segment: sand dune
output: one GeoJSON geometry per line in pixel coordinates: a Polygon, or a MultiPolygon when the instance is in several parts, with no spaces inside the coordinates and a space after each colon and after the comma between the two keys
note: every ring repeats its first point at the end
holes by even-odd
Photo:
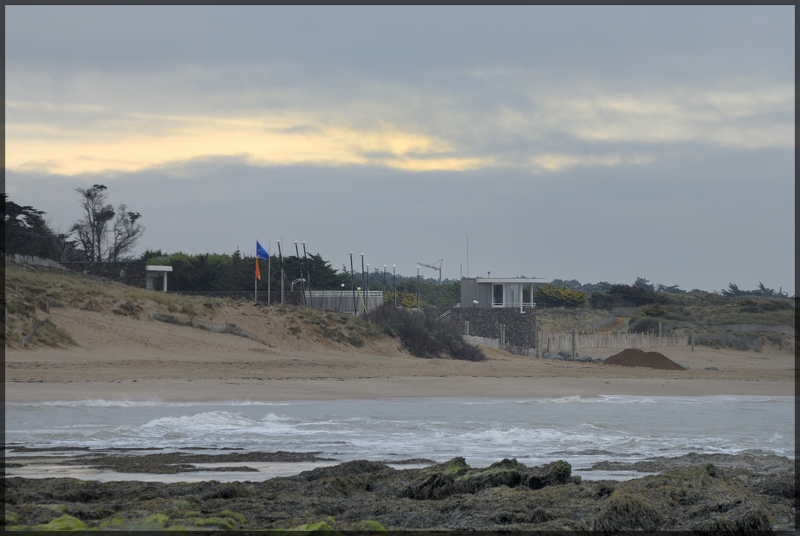
{"type": "MultiPolygon", "coordinates": [[[[691,370],[674,371],[608,366],[588,363],[562,362],[517,356],[485,348],[489,360],[479,363],[440,359],[418,359],[399,348],[399,340],[386,337],[366,339],[362,348],[331,340],[298,309],[285,314],[271,308],[238,303],[214,310],[214,322],[232,322],[259,337],[264,343],[237,336],[156,321],[71,308],[52,308],[51,321],[71,334],[81,346],[67,349],[5,350],[6,400],[148,397],[197,400],[414,397],[423,396],[472,396],[517,397],[615,394],[678,395],[727,394],[794,395],[794,355],[768,346],[762,352],[680,348],[659,348],[660,352],[691,370]]],[[[581,353],[605,359],[619,349],[591,349],[581,353]]]]}

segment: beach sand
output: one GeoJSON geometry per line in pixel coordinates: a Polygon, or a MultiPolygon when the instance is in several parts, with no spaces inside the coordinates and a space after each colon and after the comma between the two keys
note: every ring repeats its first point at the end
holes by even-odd
{"type": "MultiPolygon", "coordinates": [[[[138,399],[157,398],[168,401],[371,399],[425,397],[504,397],[521,398],[612,395],[667,396],[740,395],[794,396],[795,392],[794,353],[765,345],[763,352],[712,349],[705,346],[655,349],[690,370],[672,371],[577,362],[563,362],[514,355],[484,347],[488,361],[475,363],[445,359],[420,359],[400,350],[398,339],[367,340],[362,348],[333,342],[307,329],[296,337],[286,328],[292,317],[283,317],[265,307],[242,304],[216,312],[215,321],[235,321],[241,328],[260,335],[265,344],[241,337],[155,321],[68,308],[51,310],[51,320],[71,334],[81,346],[68,349],[5,350],[5,398],[6,402],[87,399],[138,399]]],[[[578,353],[604,359],[622,350],[618,349],[584,349],[578,353]]]]}

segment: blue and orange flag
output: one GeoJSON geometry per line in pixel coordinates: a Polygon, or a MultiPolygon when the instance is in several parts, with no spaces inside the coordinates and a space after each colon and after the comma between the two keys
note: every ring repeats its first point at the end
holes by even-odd
{"type": "Polygon", "coordinates": [[[256,277],[260,282],[261,278],[260,270],[258,262],[258,258],[262,258],[264,260],[269,260],[269,255],[266,250],[262,247],[257,240],[256,247],[255,272],[256,277]]]}

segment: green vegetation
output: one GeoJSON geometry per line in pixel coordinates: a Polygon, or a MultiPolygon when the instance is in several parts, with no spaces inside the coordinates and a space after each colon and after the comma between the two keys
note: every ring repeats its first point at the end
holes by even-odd
{"type": "Polygon", "coordinates": [[[68,234],[58,232],[48,226],[43,217],[45,213],[30,206],[21,206],[9,200],[8,194],[4,194],[4,220],[3,251],[7,254],[16,254],[34,256],[63,262],[80,258],[80,254],[70,240],[68,234]]]}
{"type": "Polygon", "coordinates": [[[587,302],[587,295],[584,291],[551,285],[546,285],[536,288],[534,294],[534,301],[538,304],[549,307],[563,307],[572,308],[585,306],[587,302]]]}
{"type": "Polygon", "coordinates": [[[403,347],[413,355],[424,358],[437,358],[449,356],[454,359],[473,361],[483,361],[487,358],[478,347],[464,342],[459,327],[446,319],[439,321],[435,320],[433,316],[425,313],[396,308],[392,306],[383,306],[372,311],[366,318],[369,323],[375,325],[384,333],[392,337],[399,337],[403,347]]]}
{"type": "MultiPolygon", "coordinates": [[[[67,333],[49,320],[41,321],[41,317],[52,308],[69,307],[98,312],[109,312],[138,319],[145,310],[180,312],[190,316],[203,317],[213,311],[213,307],[205,307],[208,298],[171,295],[147,290],[109,281],[79,273],[51,268],[7,262],[3,264],[5,284],[5,302],[7,317],[4,330],[5,347],[19,348],[19,341],[31,332],[35,321],[38,327],[26,349],[48,346],[65,348],[76,345],[75,340],[67,333]]],[[[227,299],[218,303],[233,303],[227,299]]]]}

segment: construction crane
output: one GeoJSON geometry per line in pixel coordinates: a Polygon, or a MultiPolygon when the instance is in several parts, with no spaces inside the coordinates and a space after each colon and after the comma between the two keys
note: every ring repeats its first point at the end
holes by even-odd
{"type": "Polygon", "coordinates": [[[439,285],[441,285],[442,279],[441,273],[443,261],[443,259],[439,261],[437,261],[438,267],[434,265],[430,265],[425,263],[419,262],[416,264],[430,268],[439,272],[439,285]]]}

